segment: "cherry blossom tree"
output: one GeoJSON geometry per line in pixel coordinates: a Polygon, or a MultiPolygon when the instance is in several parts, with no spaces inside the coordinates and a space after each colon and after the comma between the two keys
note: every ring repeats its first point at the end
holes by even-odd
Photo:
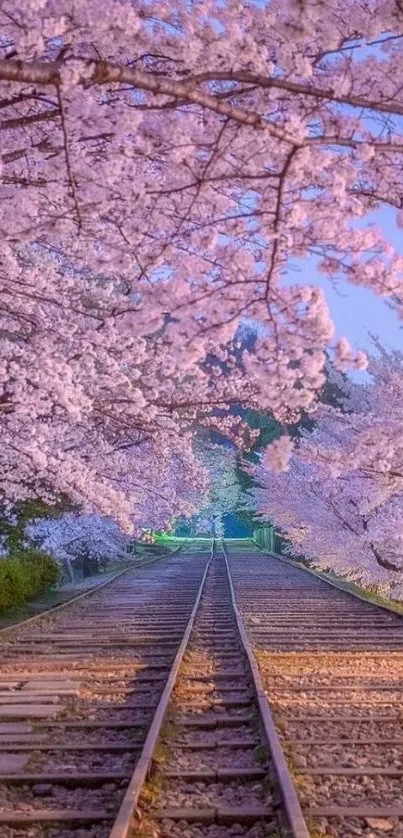
{"type": "Polygon", "coordinates": [[[198,443],[197,450],[198,457],[208,472],[208,487],[200,503],[200,512],[195,523],[197,533],[207,532],[212,534],[221,539],[224,535],[224,516],[229,513],[236,512],[241,496],[240,484],[237,478],[237,458],[236,449],[217,444],[198,443]]]}
{"type": "Polygon", "coordinates": [[[125,525],[164,527],[174,514],[192,514],[198,506],[198,493],[206,488],[206,474],[193,452],[191,430],[200,415],[210,428],[218,424],[223,432],[236,436],[239,421],[230,417],[218,420],[209,415],[212,405],[235,399],[239,375],[218,379],[196,361],[204,358],[196,348],[190,355],[181,344],[180,335],[168,324],[162,325],[163,287],[159,287],[160,309],[154,301],[154,321],[149,320],[150,308],[132,302],[101,278],[70,275],[60,260],[39,257],[36,251],[19,256],[18,263],[21,305],[18,317],[15,312],[6,319],[10,340],[6,340],[2,364],[5,380],[2,399],[2,485],[13,502],[37,493],[51,501],[55,493],[68,493],[76,503],[107,515],[116,513],[125,525]],[[44,304],[43,295],[50,294],[49,302],[44,304]]]}
{"type": "Polygon", "coordinates": [[[125,560],[129,558],[128,550],[130,543],[129,538],[114,521],[101,516],[70,513],[57,518],[42,518],[33,520],[25,527],[25,535],[29,542],[33,543],[52,555],[64,568],[72,582],[74,578],[71,563],[78,556],[85,555],[101,565],[110,561],[125,560]]]}
{"type": "Polygon", "coordinates": [[[339,408],[324,405],[318,410],[314,431],[304,434],[289,462],[276,463],[285,470],[275,473],[271,470],[272,454],[268,448],[256,473],[259,486],[253,493],[256,506],[261,515],[269,517],[287,536],[294,552],[307,555],[319,567],[330,568],[345,576],[386,588],[399,596],[403,595],[403,448],[401,432],[401,419],[403,407],[403,353],[383,350],[378,344],[378,354],[369,360],[370,379],[362,384],[343,380],[344,398],[339,408]]]}
{"type": "MultiPolygon", "coordinates": [[[[398,0],[343,4],[338,0],[292,0],[249,5],[239,2],[164,0],[30,0],[19,7],[7,0],[0,5],[0,70],[3,146],[0,194],[3,210],[0,282],[2,492],[13,500],[39,493],[50,497],[62,489],[90,510],[115,515],[127,526],[149,517],[159,522],[188,508],[182,483],[204,490],[205,472],[195,459],[190,438],[195,426],[218,424],[238,439],[226,413],[236,401],[269,410],[283,421],[293,421],[301,409],[311,409],[324,379],[325,350],[333,340],[333,326],[321,288],[283,281],[285,273],[298,261],[311,256],[329,279],[342,277],[386,297],[402,313],[402,260],[372,214],[383,205],[402,223],[402,116],[403,11],[398,0]],[[260,325],[253,352],[244,351],[240,365],[226,348],[246,316],[260,325]]],[[[344,338],[334,347],[339,366],[365,366],[363,353],[355,354],[344,338]]]]}
{"type": "Polygon", "coordinates": [[[175,526],[181,530],[184,527],[192,533],[221,538],[224,534],[224,516],[231,513],[236,513],[242,493],[237,474],[237,448],[233,445],[212,442],[211,439],[198,435],[195,439],[194,448],[199,464],[203,467],[206,478],[205,489],[199,494],[196,514],[184,516],[174,522],[175,526]]]}

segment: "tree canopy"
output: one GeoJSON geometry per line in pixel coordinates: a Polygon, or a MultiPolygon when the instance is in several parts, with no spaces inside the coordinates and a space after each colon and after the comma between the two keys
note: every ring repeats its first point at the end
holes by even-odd
{"type": "MultiPolygon", "coordinates": [[[[116,517],[126,528],[163,527],[177,514],[193,515],[204,495],[208,475],[193,451],[194,428],[214,428],[241,446],[245,424],[234,416],[233,406],[270,413],[283,425],[298,422],[302,411],[311,412],[324,381],[327,350],[341,369],[366,367],[365,355],[352,350],[345,338],[336,341],[324,290],[313,284],[285,281],[294,265],[310,257],[327,280],[343,278],[385,297],[401,315],[403,258],[377,219],[377,210],[384,206],[398,225],[402,225],[403,97],[400,81],[403,62],[403,11],[399,0],[342,3],[338,0],[271,0],[261,3],[213,0],[138,0],[33,0],[19,5],[3,0],[0,10],[0,104],[3,144],[0,195],[2,205],[0,292],[0,436],[2,501],[12,503],[38,496],[51,503],[62,491],[88,512],[116,517]],[[257,339],[242,351],[242,364],[231,347],[245,319],[257,325],[257,339]]],[[[273,467],[285,466],[290,446],[286,435],[268,449],[273,467]]]]}

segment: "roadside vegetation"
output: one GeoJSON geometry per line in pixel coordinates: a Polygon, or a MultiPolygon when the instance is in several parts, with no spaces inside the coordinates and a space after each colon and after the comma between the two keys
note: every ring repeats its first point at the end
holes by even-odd
{"type": "Polygon", "coordinates": [[[56,585],[59,573],[57,562],[44,552],[31,550],[32,551],[18,551],[0,561],[0,616],[7,611],[45,593],[50,588],[56,585]]]}

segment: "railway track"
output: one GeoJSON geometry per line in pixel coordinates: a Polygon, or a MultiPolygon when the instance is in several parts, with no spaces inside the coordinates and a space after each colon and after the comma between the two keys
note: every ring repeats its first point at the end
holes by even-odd
{"type": "Polygon", "coordinates": [[[0,636],[0,838],[224,838],[350,838],[354,836],[403,838],[403,705],[403,620],[335,589],[302,570],[263,554],[252,545],[235,543],[226,548],[217,544],[214,557],[201,543],[189,551],[115,580],[106,588],[55,614],[0,636]]]}
{"type": "Polygon", "coordinates": [[[291,769],[311,835],[315,838],[352,838],[359,835],[368,838],[403,838],[403,621],[400,617],[334,588],[303,570],[262,553],[251,543],[227,542],[229,561],[238,603],[253,647],[276,726],[291,769]]]}
{"type": "Polygon", "coordinates": [[[272,722],[254,659],[236,606],[225,554],[218,545],[216,552],[207,568],[198,603],[178,654],[171,681],[157,711],[154,728],[144,746],[142,765],[137,768],[110,838],[128,838],[137,834],[143,838],[243,838],[309,838],[300,808],[272,722]],[[130,827],[131,811],[136,813],[130,827]]]}
{"type": "Polygon", "coordinates": [[[15,627],[0,635],[0,838],[108,838],[139,757],[156,708],[193,610],[210,552],[206,545],[196,544],[191,551],[161,559],[153,566],[129,571],[103,589],[66,606],[56,614],[49,613],[26,625],[15,627]]]}

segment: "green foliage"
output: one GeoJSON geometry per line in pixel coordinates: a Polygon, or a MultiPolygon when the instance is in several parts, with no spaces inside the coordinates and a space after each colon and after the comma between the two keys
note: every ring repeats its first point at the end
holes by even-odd
{"type": "Polygon", "coordinates": [[[20,551],[16,550],[11,556],[0,560],[0,612],[19,605],[45,592],[49,587],[57,582],[58,574],[58,564],[46,553],[34,550],[20,551]]]}
{"type": "MultiPolygon", "coordinates": [[[[254,463],[258,462],[260,454],[276,439],[286,432],[296,440],[304,430],[312,431],[315,426],[315,414],[302,413],[298,422],[292,425],[285,426],[279,423],[269,412],[252,409],[238,411],[251,430],[259,430],[259,435],[248,453],[244,456],[244,460],[254,463]]],[[[318,403],[327,404],[338,408],[342,407],[343,390],[331,375],[332,369],[329,359],[325,369],[326,380],[322,389],[318,394],[318,403]]],[[[270,521],[264,521],[252,509],[239,511],[238,516],[246,525],[255,529],[266,525],[270,525],[270,521]]],[[[236,472],[236,478],[242,491],[246,492],[256,486],[256,480],[243,469],[241,460],[239,460],[236,472]]],[[[280,533],[276,533],[276,551],[282,552],[287,542],[280,533]]],[[[247,334],[247,339],[252,346],[252,337],[247,334]]],[[[347,379],[344,374],[342,378],[347,379]]]]}
{"type": "Polygon", "coordinates": [[[24,533],[25,527],[29,521],[36,518],[50,517],[57,517],[67,511],[72,511],[73,507],[67,498],[61,498],[54,504],[50,505],[39,499],[32,499],[21,502],[14,507],[12,511],[12,519],[11,521],[9,515],[0,513],[0,535],[5,536],[8,550],[11,554],[20,549],[24,541],[24,533]]]}
{"type": "Polygon", "coordinates": [[[253,461],[257,462],[257,454],[269,445],[282,434],[283,430],[282,426],[273,416],[266,412],[260,411],[253,409],[248,409],[243,412],[243,419],[252,430],[259,430],[259,436],[251,449],[250,454],[246,457],[253,461]]]}

